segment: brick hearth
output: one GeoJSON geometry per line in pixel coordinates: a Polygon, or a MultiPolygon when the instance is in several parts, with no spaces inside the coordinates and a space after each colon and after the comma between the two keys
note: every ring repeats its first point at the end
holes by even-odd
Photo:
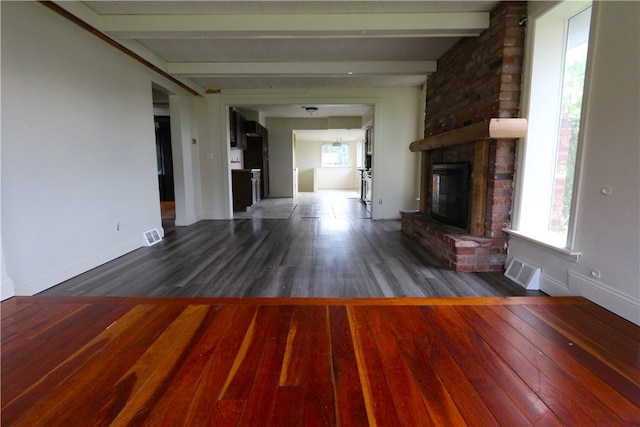
{"type": "Polygon", "coordinates": [[[502,238],[494,238],[476,237],[469,235],[466,230],[446,225],[430,219],[428,215],[417,211],[401,211],[402,232],[428,249],[430,253],[443,262],[450,268],[456,271],[478,272],[499,271],[503,269],[506,258],[506,241],[502,238]]]}

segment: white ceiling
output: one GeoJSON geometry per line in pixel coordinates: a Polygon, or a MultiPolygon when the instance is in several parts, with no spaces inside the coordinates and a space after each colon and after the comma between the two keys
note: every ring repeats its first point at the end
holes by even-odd
{"type": "MultiPolygon", "coordinates": [[[[201,93],[208,89],[223,90],[244,90],[278,88],[405,86],[420,86],[437,67],[437,59],[461,37],[477,35],[489,25],[489,13],[497,1],[248,1],[231,1],[55,1],[59,6],[201,93]]],[[[285,111],[279,106],[261,106],[259,110],[272,117],[282,114],[302,114],[300,106],[291,106],[285,111]]],[[[344,108],[332,115],[353,115],[353,111],[344,108]]],[[[322,110],[331,115],[328,105],[322,110]]]]}

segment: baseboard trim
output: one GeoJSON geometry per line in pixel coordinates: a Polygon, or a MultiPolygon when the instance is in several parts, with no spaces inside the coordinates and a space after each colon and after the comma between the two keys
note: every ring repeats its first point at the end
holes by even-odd
{"type": "Polygon", "coordinates": [[[569,270],[569,287],[574,293],[578,294],[636,324],[640,326],[640,299],[621,292],[607,284],[592,279],[575,271],[569,270]]]}
{"type": "Polygon", "coordinates": [[[52,287],[62,282],[119,257],[141,247],[141,239],[136,238],[118,246],[73,263],[60,269],[23,283],[14,283],[15,295],[24,296],[34,295],[52,287]]]}
{"type": "Polygon", "coordinates": [[[15,296],[15,286],[13,280],[9,278],[8,278],[1,282],[0,287],[0,300],[4,300],[12,297],[15,296]]]}
{"type": "Polygon", "coordinates": [[[572,295],[570,287],[566,284],[551,277],[541,274],[540,281],[540,285],[539,290],[551,296],[568,296],[572,295]]]}

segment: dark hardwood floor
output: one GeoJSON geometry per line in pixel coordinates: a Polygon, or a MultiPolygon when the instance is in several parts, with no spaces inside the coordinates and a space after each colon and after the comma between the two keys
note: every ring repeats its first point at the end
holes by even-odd
{"type": "Polygon", "coordinates": [[[266,199],[247,213],[239,213],[233,221],[202,221],[188,227],[179,227],[156,246],[142,248],[45,291],[40,295],[95,296],[286,297],[323,297],[327,298],[386,297],[503,296],[543,295],[538,292],[527,291],[498,273],[457,273],[450,270],[401,233],[399,221],[371,221],[363,204],[354,193],[323,192],[315,194],[305,193],[294,199],[266,199]]]}
{"type": "Polygon", "coordinates": [[[2,327],[0,354],[2,359],[1,420],[3,426],[250,426],[344,426],[419,427],[426,426],[581,426],[616,427],[640,425],[640,328],[582,298],[556,298],[544,297],[396,299],[160,298],[45,297],[14,297],[1,303],[2,327]]]}

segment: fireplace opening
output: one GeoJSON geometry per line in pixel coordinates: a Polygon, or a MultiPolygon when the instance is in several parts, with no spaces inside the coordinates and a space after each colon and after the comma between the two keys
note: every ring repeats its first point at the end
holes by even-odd
{"type": "Polygon", "coordinates": [[[432,165],[431,206],[431,216],[435,219],[443,223],[467,229],[468,228],[469,214],[470,164],[466,162],[459,163],[442,163],[432,165]]]}

